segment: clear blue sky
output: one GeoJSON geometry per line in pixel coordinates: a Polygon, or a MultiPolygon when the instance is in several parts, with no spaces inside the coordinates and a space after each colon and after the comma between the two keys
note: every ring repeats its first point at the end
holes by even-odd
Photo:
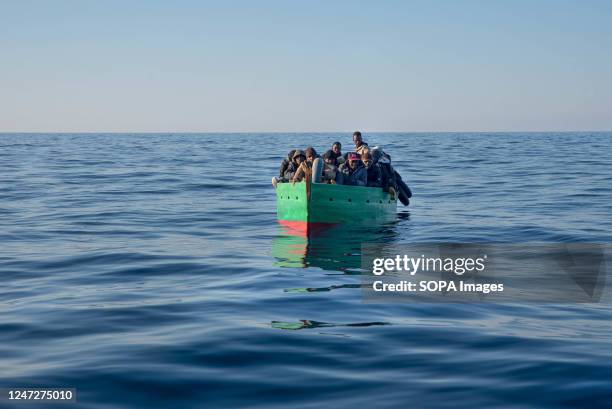
{"type": "Polygon", "coordinates": [[[194,131],[383,131],[612,130],[612,1],[331,1],[84,1],[12,1],[0,0],[0,131],[194,131]]]}

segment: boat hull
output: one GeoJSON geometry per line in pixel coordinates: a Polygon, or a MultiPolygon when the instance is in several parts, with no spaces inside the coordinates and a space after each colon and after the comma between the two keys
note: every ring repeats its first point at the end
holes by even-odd
{"type": "Polygon", "coordinates": [[[277,200],[277,217],[280,223],[293,229],[309,231],[331,225],[350,223],[366,223],[392,221],[396,218],[397,210],[397,200],[380,188],[300,182],[301,183],[279,183],[276,188],[277,200]]]}

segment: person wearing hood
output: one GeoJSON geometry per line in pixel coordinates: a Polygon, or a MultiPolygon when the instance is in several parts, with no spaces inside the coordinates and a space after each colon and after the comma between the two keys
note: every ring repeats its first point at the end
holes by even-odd
{"type": "MultiPolygon", "coordinates": [[[[285,182],[289,182],[293,180],[294,176],[302,162],[305,161],[305,156],[303,151],[299,150],[294,150],[291,160],[288,164],[284,171],[281,179],[277,181],[285,182]]],[[[274,182],[275,177],[272,184],[276,186],[274,182]]]]}
{"type": "Polygon", "coordinates": [[[311,171],[313,162],[318,156],[315,149],[312,147],[307,147],[303,152],[304,158],[301,162],[296,171],[292,180],[294,183],[299,182],[304,180],[311,175],[311,171]]]}
{"type": "Polygon", "coordinates": [[[346,185],[363,186],[365,187],[367,184],[367,172],[365,168],[361,165],[361,161],[360,156],[356,153],[352,152],[348,154],[347,161],[341,165],[339,169],[342,174],[342,183],[346,185]]]}
{"type": "Polygon", "coordinates": [[[289,152],[287,156],[287,157],[282,160],[279,171],[279,175],[272,178],[272,183],[275,188],[277,184],[278,183],[287,182],[290,180],[286,180],[284,176],[286,172],[293,160],[293,156],[296,150],[294,149],[290,151],[289,152]]]}
{"type": "Polygon", "coordinates": [[[306,161],[302,161],[295,174],[292,182],[298,182],[310,177],[312,173],[312,166],[315,159],[320,157],[319,156],[316,151],[313,147],[308,147],[304,152],[305,157],[306,161]]]}
{"type": "Polygon", "coordinates": [[[293,156],[296,150],[292,149],[288,154],[286,158],[284,158],[282,162],[279,170],[279,174],[278,178],[281,179],[284,177],[284,174],[287,169],[292,161],[293,160],[293,156]]]}
{"type": "Polygon", "coordinates": [[[391,164],[391,157],[386,153],[380,147],[376,146],[370,150],[374,164],[378,165],[381,173],[381,184],[383,191],[392,193],[394,196],[396,189],[396,179],[395,172],[391,164]]]}
{"type": "Polygon", "coordinates": [[[381,170],[378,164],[374,162],[372,156],[369,151],[364,153],[360,156],[367,174],[367,180],[366,185],[369,187],[382,187],[381,177],[382,178],[381,170]]]}

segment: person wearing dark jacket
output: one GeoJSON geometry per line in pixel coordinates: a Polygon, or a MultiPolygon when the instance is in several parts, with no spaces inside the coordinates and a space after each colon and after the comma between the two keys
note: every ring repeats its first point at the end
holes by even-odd
{"type": "Polygon", "coordinates": [[[337,159],[335,153],[331,150],[327,150],[323,156],[324,164],[322,174],[322,183],[337,184],[338,182],[339,173],[337,163],[337,159]]]}
{"type": "Polygon", "coordinates": [[[394,194],[396,188],[396,179],[395,172],[390,162],[390,156],[384,152],[380,147],[374,147],[371,151],[372,157],[374,164],[377,164],[381,172],[381,184],[384,192],[390,192],[394,194]]]}
{"type": "Polygon", "coordinates": [[[365,168],[361,165],[361,161],[359,155],[353,152],[349,153],[347,158],[347,162],[341,165],[339,169],[342,174],[342,184],[348,185],[361,186],[367,186],[367,172],[365,168]]]}
{"type": "Polygon", "coordinates": [[[381,170],[378,164],[374,163],[372,156],[369,152],[366,152],[361,155],[361,159],[366,170],[367,176],[367,180],[366,185],[369,187],[382,187],[381,177],[382,178],[381,170]]]}
{"type": "Polygon", "coordinates": [[[293,181],[294,177],[300,166],[305,160],[305,156],[303,151],[299,150],[295,150],[292,160],[283,175],[283,180],[288,182],[293,181]]]}
{"type": "Polygon", "coordinates": [[[291,180],[285,178],[285,174],[293,162],[293,157],[296,150],[294,149],[288,152],[287,158],[282,160],[279,170],[279,175],[277,178],[276,176],[272,178],[272,183],[275,188],[278,183],[288,182],[291,180]]]}
{"type": "Polygon", "coordinates": [[[339,143],[338,141],[333,143],[331,151],[332,151],[336,158],[336,165],[338,166],[345,162],[345,160],[342,154],[341,150],[342,146],[340,142],[339,143]]]}
{"type": "Polygon", "coordinates": [[[294,149],[290,151],[289,152],[286,159],[285,157],[281,163],[281,165],[279,171],[279,179],[282,179],[284,176],[284,174],[292,160],[293,160],[293,156],[296,150],[294,149]]]}

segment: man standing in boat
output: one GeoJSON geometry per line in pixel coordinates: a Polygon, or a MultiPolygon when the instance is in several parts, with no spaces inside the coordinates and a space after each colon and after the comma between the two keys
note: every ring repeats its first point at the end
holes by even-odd
{"type": "Polygon", "coordinates": [[[361,132],[356,130],[353,134],[353,141],[355,145],[355,152],[359,154],[360,155],[364,152],[362,151],[369,149],[367,143],[363,141],[361,132]]]}

